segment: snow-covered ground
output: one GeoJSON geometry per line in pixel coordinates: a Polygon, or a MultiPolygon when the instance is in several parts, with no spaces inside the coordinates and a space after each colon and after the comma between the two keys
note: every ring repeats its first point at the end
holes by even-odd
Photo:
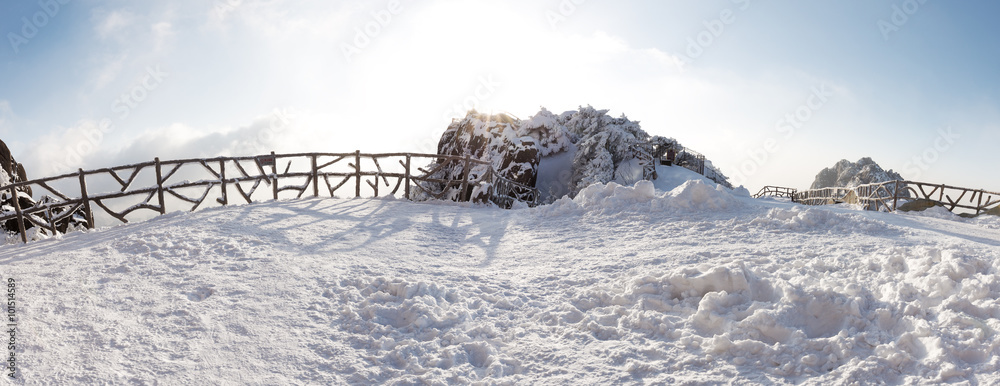
{"type": "Polygon", "coordinates": [[[145,222],[0,248],[0,275],[17,279],[17,384],[175,384],[510,383],[580,384],[611,383],[919,383],[964,381],[996,385],[1000,375],[1000,218],[961,219],[948,213],[890,214],[859,211],[848,207],[806,207],[776,200],[755,200],[700,181],[688,181],[680,168],[660,169],[661,181],[630,186],[598,185],[544,207],[509,210],[455,204],[419,203],[390,199],[314,199],[271,202],[165,215],[145,222]]]}

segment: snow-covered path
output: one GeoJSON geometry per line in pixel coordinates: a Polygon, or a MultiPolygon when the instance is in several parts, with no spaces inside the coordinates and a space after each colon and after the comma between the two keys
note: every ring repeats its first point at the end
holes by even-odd
{"type": "Polygon", "coordinates": [[[841,207],[808,208],[785,202],[737,197],[703,183],[689,182],[665,193],[642,181],[634,187],[592,186],[574,200],[564,199],[540,208],[511,210],[383,199],[320,199],[272,202],[167,215],[145,222],[32,243],[0,246],[0,274],[18,280],[18,383],[315,384],[419,382],[442,383],[651,383],[674,382],[799,383],[976,381],[996,384],[1000,367],[1000,219],[965,220],[943,213],[916,215],[869,213],[841,207]]]}

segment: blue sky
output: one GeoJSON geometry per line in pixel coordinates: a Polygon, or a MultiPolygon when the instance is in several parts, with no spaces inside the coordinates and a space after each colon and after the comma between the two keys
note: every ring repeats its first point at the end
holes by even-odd
{"type": "Polygon", "coordinates": [[[95,168],[151,159],[300,151],[430,151],[449,120],[468,105],[527,118],[542,106],[558,112],[589,104],[640,121],[647,132],[674,138],[706,155],[730,177],[754,191],[767,184],[806,188],[819,170],[841,160],[869,156],[909,179],[1000,190],[994,155],[1000,139],[1000,47],[994,40],[1000,33],[991,18],[1000,13],[1000,3],[984,1],[946,2],[937,0],[808,2],[785,0],[650,1],[564,0],[526,1],[332,1],[232,0],[148,2],[71,0],[17,1],[0,4],[0,135],[34,178],[82,168],[95,168]]]}

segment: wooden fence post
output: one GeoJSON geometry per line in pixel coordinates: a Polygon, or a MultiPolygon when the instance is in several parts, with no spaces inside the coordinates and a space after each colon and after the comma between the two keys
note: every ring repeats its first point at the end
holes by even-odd
{"type": "Polygon", "coordinates": [[[317,155],[313,154],[311,157],[312,178],[313,184],[314,197],[318,197],[319,193],[318,174],[317,159],[317,155]]]}
{"type": "MultiPolygon", "coordinates": [[[[466,155],[464,161],[463,176],[462,189],[460,199],[465,196],[468,190],[469,182],[469,176],[470,172],[469,168],[470,162],[470,155],[466,155]]],[[[469,196],[469,201],[471,201],[471,193],[469,196]]]]}
{"type": "Polygon", "coordinates": [[[495,203],[499,206],[498,202],[497,204],[498,196],[496,193],[498,180],[497,176],[494,170],[491,166],[487,173],[489,177],[490,188],[487,191],[487,201],[495,203]]]}
{"type": "Polygon", "coordinates": [[[17,191],[12,185],[9,189],[17,217],[17,221],[21,237],[23,243],[27,243],[26,227],[25,227],[23,214],[22,209],[19,202],[19,198],[17,195],[17,191]]]}
{"type": "Polygon", "coordinates": [[[87,224],[88,229],[94,229],[95,227],[93,215],[90,202],[89,200],[84,170],[81,168],[79,168],[79,177],[81,193],[81,199],[83,202],[86,218],[88,225],[87,224]]]}
{"type": "Polygon", "coordinates": [[[977,210],[976,215],[978,216],[983,211],[982,204],[982,198],[984,194],[984,192],[983,191],[979,191],[977,203],[977,210]]]}
{"type": "Polygon", "coordinates": [[[407,154],[406,157],[404,176],[405,183],[404,192],[404,197],[409,200],[410,198],[410,175],[411,159],[411,155],[407,154]]]}
{"type": "Polygon", "coordinates": [[[163,183],[161,169],[161,164],[160,160],[157,156],[155,159],[155,169],[157,184],[157,193],[160,207],[159,210],[161,215],[165,214],[165,204],[163,188],[163,183]]]}
{"type": "Polygon", "coordinates": [[[273,162],[271,166],[272,172],[272,184],[273,198],[276,202],[278,199],[278,176],[276,167],[277,161],[274,151],[271,151],[271,159],[273,162]]]}
{"type": "Polygon", "coordinates": [[[48,228],[53,236],[54,235],[58,232],[57,231],[54,220],[53,219],[51,207],[47,207],[45,212],[46,216],[46,219],[48,223],[48,228]]]}
{"type": "Polygon", "coordinates": [[[220,167],[221,185],[222,205],[227,207],[228,203],[227,185],[226,178],[225,165],[226,159],[224,158],[219,160],[220,167]]]}
{"type": "Polygon", "coordinates": [[[355,175],[356,181],[356,198],[362,196],[360,195],[361,185],[361,164],[360,166],[361,159],[360,154],[360,150],[356,150],[355,155],[355,167],[356,171],[355,175]]]}
{"type": "Polygon", "coordinates": [[[899,192],[899,188],[900,182],[901,181],[897,180],[894,182],[893,201],[892,211],[895,211],[898,206],[899,192]]]}

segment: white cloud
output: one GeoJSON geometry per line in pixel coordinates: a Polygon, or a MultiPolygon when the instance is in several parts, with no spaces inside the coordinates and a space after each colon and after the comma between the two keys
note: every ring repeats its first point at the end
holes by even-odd
{"type": "Polygon", "coordinates": [[[100,61],[100,68],[96,70],[96,73],[93,77],[93,88],[99,91],[117,79],[121,73],[128,57],[127,53],[120,53],[100,61]]]}
{"type": "Polygon", "coordinates": [[[112,11],[96,10],[93,15],[93,19],[95,24],[94,28],[99,37],[103,39],[116,38],[121,38],[125,30],[135,22],[136,16],[132,13],[126,10],[118,10],[112,11]]]}
{"type": "Polygon", "coordinates": [[[154,43],[155,51],[159,52],[163,51],[170,38],[172,38],[175,34],[173,26],[170,22],[162,21],[151,25],[151,29],[154,43]]]}

